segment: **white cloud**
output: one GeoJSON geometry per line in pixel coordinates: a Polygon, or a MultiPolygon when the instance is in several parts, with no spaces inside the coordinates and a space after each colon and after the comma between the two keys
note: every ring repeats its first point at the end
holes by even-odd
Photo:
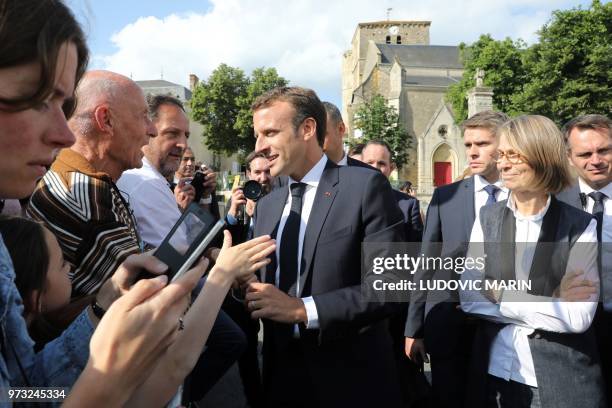
{"type": "Polygon", "coordinates": [[[521,38],[532,43],[536,38],[535,32],[549,19],[553,9],[572,7],[575,3],[565,0],[473,0],[457,1],[443,0],[417,1],[387,0],[376,2],[365,0],[342,1],[338,0],[212,0],[210,9],[204,13],[174,14],[161,19],[154,17],[142,17],[113,35],[112,40],[118,51],[110,55],[95,55],[94,62],[95,66],[130,75],[137,80],[160,78],[162,71],[164,79],[187,85],[189,72],[205,78],[222,62],[245,69],[246,73],[259,66],[274,67],[293,84],[312,87],[325,99],[340,102],[342,53],[348,49],[356,26],[360,22],[384,20],[387,7],[392,8],[391,20],[432,20],[430,34],[431,44],[455,45],[461,42],[473,42],[481,33],[490,33],[496,38],[521,38]]]}

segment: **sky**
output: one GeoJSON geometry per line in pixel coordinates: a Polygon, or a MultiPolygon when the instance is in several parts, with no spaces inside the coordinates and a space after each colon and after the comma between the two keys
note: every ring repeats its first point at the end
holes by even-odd
{"type": "Polygon", "coordinates": [[[592,0],[378,0],[155,0],[66,0],[84,26],[92,53],[90,68],[111,70],[138,80],[163,79],[187,86],[191,72],[205,80],[221,62],[240,68],[248,74],[256,67],[273,67],[292,84],[313,88],[323,100],[328,100],[340,106],[342,53],[348,50],[358,22],[387,20],[387,8],[391,20],[431,20],[430,41],[431,45],[457,45],[461,42],[471,43],[487,32],[497,39],[520,38],[531,44],[537,40],[537,30],[550,19],[552,11],[580,6],[587,9],[592,0]]]}

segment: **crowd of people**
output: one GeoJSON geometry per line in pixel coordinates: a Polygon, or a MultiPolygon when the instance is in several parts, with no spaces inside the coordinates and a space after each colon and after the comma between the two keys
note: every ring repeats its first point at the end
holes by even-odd
{"type": "Polygon", "coordinates": [[[536,115],[509,116],[495,111],[478,112],[461,124],[469,169],[459,181],[435,188],[424,218],[412,182],[393,190],[388,180],[395,168],[392,149],[383,140],[372,140],[345,153],[343,140],[347,128],[336,105],[320,101],[314,91],[298,87],[275,88],[258,97],[252,105],[256,149],[245,158],[246,176],[260,187],[255,197],[238,185],[222,212],[215,197],[216,172],[198,161],[188,146],[189,120],[182,102],[169,95],[146,96],[130,78],[108,71],[87,71],[89,52],[81,27],[62,0],[0,0],[0,200],[0,392],[0,406],[12,402],[5,390],[26,387],[63,387],[70,390],[65,398],[47,403],[89,407],[190,405],[202,399],[233,363],[237,362],[247,403],[252,407],[605,407],[612,396],[612,261],[607,243],[612,241],[612,120],[601,114],[578,115],[560,130],[549,118],[536,115]],[[422,267],[409,279],[421,289],[411,291],[408,302],[390,302],[363,288],[372,272],[360,256],[365,245],[413,242],[426,258],[487,258],[484,269],[469,265],[462,271],[422,267]],[[195,205],[226,223],[223,233],[187,273],[169,283],[166,266],[153,255],[185,210],[195,205]],[[422,283],[454,281],[464,282],[459,290],[424,289],[422,283]],[[260,321],[264,331],[261,367],[258,346],[260,321]],[[501,282],[496,286],[475,289],[474,282],[501,282]],[[507,285],[517,281],[530,283],[525,291],[507,285]],[[422,373],[426,361],[431,366],[431,380],[422,373]]]}

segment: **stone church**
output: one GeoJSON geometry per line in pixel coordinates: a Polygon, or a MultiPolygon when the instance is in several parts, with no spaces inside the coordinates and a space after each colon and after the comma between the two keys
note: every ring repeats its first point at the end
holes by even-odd
{"type": "Polygon", "coordinates": [[[450,85],[459,81],[463,73],[463,67],[459,57],[459,47],[430,45],[429,32],[431,21],[382,21],[358,24],[352,40],[350,49],[343,54],[342,83],[342,113],[347,125],[349,138],[360,136],[360,131],[353,126],[354,114],[362,104],[378,93],[386,98],[389,104],[398,110],[401,122],[412,140],[409,159],[398,176],[399,180],[411,180],[416,186],[418,195],[425,207],[429,202],[435,186],[447,184],[458,178],[467,165],[460,128],[455,124],[451,107],[443,98],[450,85]]]}

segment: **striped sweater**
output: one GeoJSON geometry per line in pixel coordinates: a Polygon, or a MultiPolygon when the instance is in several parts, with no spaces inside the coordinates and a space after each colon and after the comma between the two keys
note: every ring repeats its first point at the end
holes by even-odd
{"type": "Polygon", "coordinates": [[[140,241],[134,219],[128,206],[112,179],[106,174],[95,169],[83,156],[69,149],[63,149],[50,169],[39,183],[31,199],[28,209],[28,216],[42,222],[58,239],[66,261],[71,264],[72,300],[96,293],[104,282],[112,275],[119,265],[128,255],[140,252],[140,241]]]}

